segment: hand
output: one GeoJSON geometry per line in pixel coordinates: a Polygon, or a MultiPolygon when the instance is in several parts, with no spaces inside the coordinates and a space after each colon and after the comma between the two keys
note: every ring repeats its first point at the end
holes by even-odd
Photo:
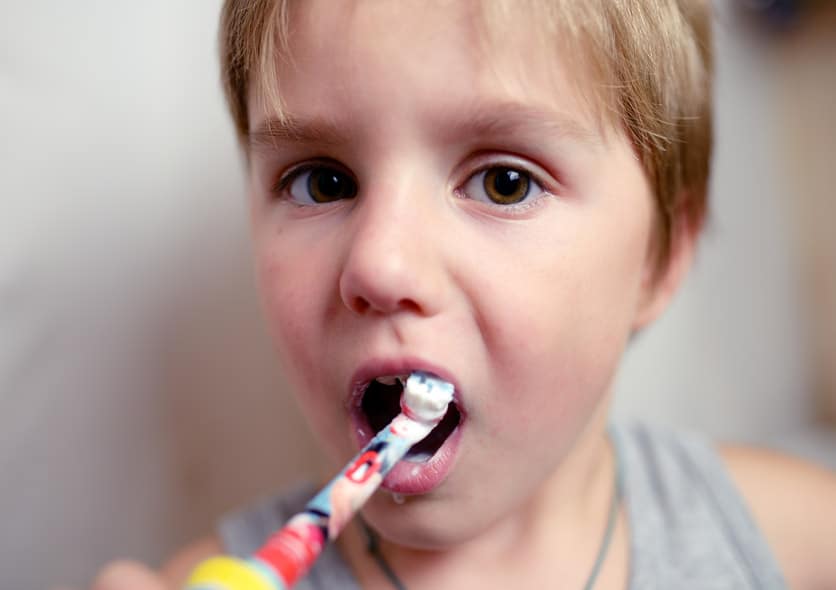
{"type": "Polygon", "coordinates": [[[223,550],[219,539],[213,535],[197,540],[182,548],[157,572],[138,562],[125,560],[114,561],[107,565],[100,571],[90,590],[180,590],[195,567],[201,562],[209,557],[221,554],[223,550]]]}
{"type": "Polygon", "coordinates": [[[104,567],[99,573],[93,583],[91,590],[179,590],[169,586],[161,576],[147,567],[137,562],[124,560],[112,562],[104,567]]]}

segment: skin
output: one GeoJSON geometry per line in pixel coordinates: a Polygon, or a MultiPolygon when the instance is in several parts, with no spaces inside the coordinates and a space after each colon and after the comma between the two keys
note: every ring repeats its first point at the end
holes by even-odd
{"type": "MultiPolygon", "coordinates": [[[[481,43],[478,22],[467,3],[438,3],[429,11],[426,2],[356,3],[310,0],[293,13],[292,61],[279,65],[285,109],[295,127],[259,135],[270,115],[255,92],[250,97],[251,131],[259,140],[250,145],[251,217],[261,295],[279,353],[311,427],[338,468],[358,449],[345,404],[354,370],[371,358],[420,358],[443,367],[456,379],[467,416],[454,469],[438,487],[397,506],[384,492],[374,495],[363,515],[382,534],[384,553],[409,588],[582,587],[596,553],[613,484],[612,452],[605,430],[611,382],[630,335],[649,324],[666,306],[690,264],[697,229],[682,218],[669,265],[657,275],[653,250],[654,206],[646,176],[623,132],[601,124],[593,109],[576,90],[584,72],[573,71],[569,57],[544,52],[532,34],[536,22],[515,14],[498,46],[481,43]],[[298,165],[323,162],[356,181],[357,196],[323,204],[309,203],[304,181],[292,182],[298,165]],[[490,202],[479,173],[498,166],[511,167],[533,180],[530,197],[511,207],[490,202]]],[[[836,530],[834,477],[791,461],[735,449],[729,452],[728,465],[796,587],[809,588],[836,582],[836,571],[826,558],[800,550],[829,523],[836,530]],[[778,492],[785,484],[790,473],[807,497],[820,499],[821,516],[815,528],[803,512],[785,510],[798,498],[778,492]]],[[[94,586],[95,590],[175,588],[198,559],[221,550],[216,539],[207,539],[183,551],[157,576],[135,564],[121,563],[106,569],[94,586]]],[[[628,524],[622,513],[598,588],[625,588],[628,569],[628,524]]],[[[359,532],[350,528],[340,541],[341,549],[366,589],[389,587],[363,549],[359,532]]]]}

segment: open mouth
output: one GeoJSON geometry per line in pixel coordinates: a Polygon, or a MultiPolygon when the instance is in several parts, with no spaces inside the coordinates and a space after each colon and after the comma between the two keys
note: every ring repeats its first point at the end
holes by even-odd
{"type": "MultiPolygon", "coordinates": [[[[388,425],[401,412],[400,401],[406,376],[389,376],[375,378],[367,385],[361,399],[360,408],[372,431],[378,432],[388,425]]],[[[449,404],[446,414],[435,428],[423,439],[414,445],[406,455],[405,460],[417,463],[422,463],[430,460],[459,425],[461,421],[461,413],[454,402],[449,404]]]]}

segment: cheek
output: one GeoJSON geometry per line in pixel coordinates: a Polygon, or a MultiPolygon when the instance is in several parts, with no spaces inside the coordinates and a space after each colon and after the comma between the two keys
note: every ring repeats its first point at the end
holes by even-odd
{"type": "Polygon", "coordinates": [[[322,371],[321,363],[328,344],[323,326],[324,292],[324,267],[266,250],[257,252],[257,272],[260,291],[272,338],[284,374],[311,429],[318,437],[326,452],[338,462],[346,460],[345,450],[352,448],[347,436],[344,418],[340,413],[341,405],[332,397],[333,385],[325,380],[327,372],[322,371]]]}
{"type": "Polygon", "coordinates": [[[269,323],[269,331],[290,379],[305,387],[311,386],[307,379],[300,380],[301,375],[317,374],[305,369],[313,366],[317,348],[318,318],[322,304],[321,294],[317,292],[317,285],[321,291],[323,270],[320,265],[313,264],[274,244],[257,244],[256,259],[257,280],[263,307],[269,323]]]}
{"type": "Polygon", "coordinates": [[[297,270],[294,264],[280,261],[279,257],[268,252],[258,255],[257,275],[259,287],[265,311],[269,319],[272,334],[278,344],[283,344],[296,340],[295,335],[301,334],[304,324],[303,313],[299,313],[300,306],[304,306],[304,300],[301,296],[303,289],[299,289],[299,280],[288,280],[297,270]]]}
{"type": "Polygon", "coordinates": [[[623,223],[624,217],[612,216],[603,219],[621,219],[622,223],[604,221],[578,232],[564,243],[530,250],[527,257],[514,257],[527,262],[507,265],[492,290],[483,290],[490,299],[485,316],[496,319],[487,332],[486,344],[507,391],[506,397],[496,405],[510,401],[511,411],[520,415],[514,427],[534,424],[549,419],[563,422],[588,413],[607,392],[629,336],[641,282],[649,226],[640,215],[630,223],[623,223]],[[513,285],[526,285],[526,289],[515,289],[513,285]]]}

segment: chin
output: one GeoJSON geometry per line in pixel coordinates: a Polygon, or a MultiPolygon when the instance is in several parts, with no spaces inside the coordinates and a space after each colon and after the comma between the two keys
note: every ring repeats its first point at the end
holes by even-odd
{"type": "Polygon", "coordinates": [[[362,511],[363,517],[370,526],[389,542],[414,549],[429,551],[441,551],[464,543],[477,537],[489,527],[491,523],[483,520],[486,511],[472,512],[473,504],[469,503],[463,507],[457,504],[443,505],[444,500],[426,497],[410,497],[402,504],[395,503],[390,494],[384,491],[378,491],[362,511]]]}

